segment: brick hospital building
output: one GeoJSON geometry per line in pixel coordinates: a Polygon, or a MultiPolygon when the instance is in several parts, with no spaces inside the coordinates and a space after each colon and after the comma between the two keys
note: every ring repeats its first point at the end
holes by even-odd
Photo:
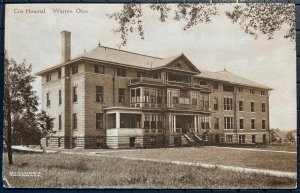
{"type": "Polygon", "coordinates": [[[105,47],[100,45],[94,49],[74,58],[71,58],[71,33],[67,31],[62,31],[62,63],[37,73],[42,79],[42,108],[54,119],[54,134],[42,139],[42,145],[50,147],[75,148],[97,148],[101,147],[116,148],[145,147],[160,147],[205,144],[250,144],[265,143],[269,141],[269,96],[271,88],[234,74],[226,70],[218,72],[201,71],[183,54],[162,58],[105,47]]]}

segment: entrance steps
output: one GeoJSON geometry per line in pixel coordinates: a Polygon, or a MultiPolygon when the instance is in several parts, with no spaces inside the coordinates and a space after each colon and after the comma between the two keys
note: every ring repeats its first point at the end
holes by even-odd
{"type": "Polygon", "coordinates": [[[181,137],[181,145],[184,146],[188,146],[203,145],[205,142],[205,140],[204,140],[198,135],[194,133],[189,133],[191,134],[182,134],[181,137]]]}

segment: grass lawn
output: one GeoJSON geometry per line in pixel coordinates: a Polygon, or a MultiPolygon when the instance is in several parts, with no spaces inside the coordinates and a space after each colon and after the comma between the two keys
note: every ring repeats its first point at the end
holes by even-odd
{"type": "MultiPolygon", "coordinates": [[[[193,166],[187,166],[165,163],[129,160],[113,157],[109,157],[78,155],[71,155],[58,153],[54,154],[20,154],[14,153],[14,165],[10,167],[7,163],[7,156],[3,155],[4,175],[12,186],[20,188],[201,188],[210,189],[214,188],[218,189],[244,189],[253,188],[258,189],[279,188],[294,188],[297,180],[285,177],[277,177],[260,174],[254,174],[226,171],[216,168],[209,169],[193,166]],[[40,172],[42,177],[24,177],[10,176],[8,172],[40,172]]],[[[175,157],[182,155],[179,151],[188,151],[188,149],[176,148],[172,149],[166,149],[156,156],[165,156],[170,159],[170,155],[166,155],[166,151],[172,151],[175,157]],[[176,151],[180,154],[175,155],[176,151]]],[[[158,150],[145,150],[145,155],[158,154],[158,150]]],[[[190,149],[189,160],[196,150],[190,149]]],[[[135,153],[142,157],[141,151],[136,151],[135,153]]],[[[200,153],[193,156],[202,157],[202,153],[200,153]]],[[[216,155],[217,160],[221,159],[223,155],[222,153],[218,159],[216,155]]],[[[238,156],[230,158],[235,160],[238,156]]],[[[128,150],[126,154],[132,154],[128,150]]],[[[208,148],[207,151],[214,151],[208,148]]],[[[209,154],[207,152],[203,155],[209,154]]]]}
{"type": "Polygon", "coordinates": [[[271,152],[259,151],[247,151],[241,148],[239,149],[217,148],[215,147],[186,147],[184,148],[175,148],[153,149],[147,149],[132,151],[126,151],[108,152],[104,154],[106,154],[118,157],[124,156],[125,157],[152,159],[171,161],[199,162],[205,164],[212,164],[230,166],[236,166],[249,168],[264,169],[275,170],[289,172],[296,172],[296,154],[290,153],[271,152]]]}

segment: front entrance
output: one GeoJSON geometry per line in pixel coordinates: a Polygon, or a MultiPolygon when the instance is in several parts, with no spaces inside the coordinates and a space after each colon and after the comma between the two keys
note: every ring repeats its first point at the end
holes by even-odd
{"type": "Polygon", "coordinates": [[[218,144],[220,143],[219,135],[217,133],[215,136],[215,143],[218,144]]]}
{"type": "Polygon", "coordinates": [[[194,131],[194,116],[176,115],[176,127],[181,129],[181,133],[184,133],[185,134],[192,131],[193,129],[194,131]]]}
{"type": "Polygon", "coordinates": [[[135,143],[136,139],[135,137],[130,137],[130,144],[129,144],[131,148],[134,147],[135,147],[135,143]]]}

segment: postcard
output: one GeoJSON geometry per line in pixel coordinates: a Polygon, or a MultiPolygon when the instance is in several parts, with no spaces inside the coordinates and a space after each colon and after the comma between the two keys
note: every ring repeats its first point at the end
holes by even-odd
{"type": "Polygon", "coordinates": [[[291,189],[296,187],[297,176],[296,131],[296,89],[295,8],[294,4],[218,4],[185,3],[181,4],[7,4],[5,12],[4,115],[3,168],[4,188],[90,188],[185,189],[291,189]]]}

